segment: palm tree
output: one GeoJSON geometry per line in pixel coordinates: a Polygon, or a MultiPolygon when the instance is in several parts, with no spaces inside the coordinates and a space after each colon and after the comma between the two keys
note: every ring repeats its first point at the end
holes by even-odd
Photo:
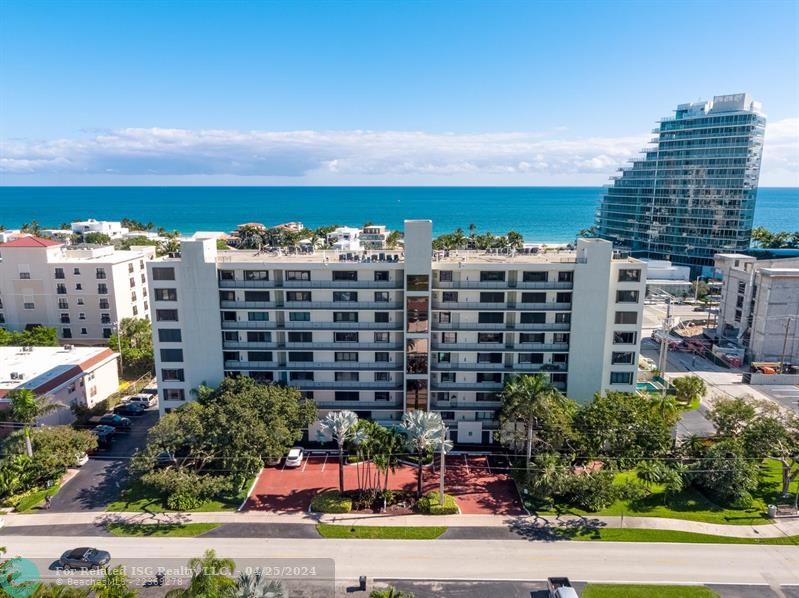
{"type": "Polygon", "coordinates": [[[646,487],[650,489],[654,485],[662,482],[664,478],[664,468],[659,462],[650,460],[639,462],[636,473],[637,477],[643,482],[646,487]]]}
{"type": "Polygon", "coordinates": [[[675,422],[679,419],[679,406],[673,396],[662,393],[650,394],[650,406],[653,411],[666,421],[675,422]]]}
{"type": "Polygon", "coordinates": [[[469,235],[470,239],[474,240],[476,229],[477,229],[476,224],[472,223],[468,225],[469,235]]]}
{"type": "Polygon", "coordinates": [[[265,576],[260,568],[256,568],[253,574],[242,572],[236,582],[235,587],[230,594],[231,598],[285,598],[286,594],[282,584],[279,580],[273,579],[265,576]]]}
{"type": "Polygon", "coordinates": [[[9,392],[7,397],[11,403],[11,412],[14,419],[24,425],[23,432],[25,440],[26,452],[29,457],[33,457],[33,450],[30,429],[33,423],[39,418],[47,415],[65,406],[60,403],[52,402],[45,396],[38,397],[31,389],[19,388],[9,392]]]}
{"type": "Polygon", "coordinates": [[[388,489],[389,472],[393,473],[399,465],[399,455],[405,443],[405,438],[401,431],[394,427],[389,428],[383,428],[378,439],[378,445],[374,460],[376,468],[383,474],[383,492],[385,493],[388,489]]]}
{"type": "Polygon", "coordinates": [[[404,414],[401,426],[406,435],[408,448],[417,456],[417,499],[422,497],[423,464],[424,456],[431,451],[435,451],[441,448],[445,427],[442,419],[439,413],[419,410],[415,410],[404,414]]]}
{"type": "Polygon", "coordinates": [[[336,443],[338,447],[339,465],[339,490],[342,495],[344,492],[344,447],[347,442],[355,439],[356,429],[358,421],[358,417],[354,412],[347,410],[328,413],[320,423],[320,431],[329,435],[336,443]]]}
{"type": "Polygon", "coordinates": [[[506,421],[523,424],[526,429],[525,447],[526,451],[526,466],[529,474],[532,458],[534,434],[534,429],[560,394],[550,383],[548,376],[541,374],[533,375],[519,375],[511,377],[506,383],[501,395],[503,401],[500,418],[506,421]]]}
{"type": "Polygon", "coordinates": [[[125,574],[121,565],[112,569],[104,568],[104,576],[91,584],[91,589],[94,591],[96,598],[135,598],[137,594],[136,590],[129,588],[127,582],[127,575],[125,574]]]}
{"type": "Polygon", "coordinates": [[[706,386],[704,380],[698,376],[692,375],[677,378],[671,381],[676,391],[676,398],[678,402],[690,405],[694,400],[702,398],[706,392],[706,386]]]}
{"type": "Polygon", "coordinates": [[[31,596],[31,598],[86,598],[89,594],[89,590],[85,588],[71,587],[67,585],[50,585],[40,584],[35,592],[31,596]]]}
{"type": "Polygon", "coordinates": [[[167,592],[166,598],[216,598],[226,595],[234,589],[237,583],[229,576],[235,569],[235,562],[231,559],[218,558],[214,550],[208,549],[201,558],[193,558],[188,561],[188,566],[193,572],[187,588],[176,588],[167,592]]]}
{"type": "Polygon", "coordinates": [[[399,590],[392,586],[387,587],[387,588],[379,590],[374,590],[369,593],[369,598],[414,598],[414,593],[406,592],[399,590]]]}

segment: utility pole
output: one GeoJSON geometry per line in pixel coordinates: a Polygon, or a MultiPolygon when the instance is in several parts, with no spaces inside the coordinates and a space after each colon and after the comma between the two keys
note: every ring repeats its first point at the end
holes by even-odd
{"type": "Polygon", "coordinates": [[[668,339],[672,324],[671,311],[671,297],[666,299],[667,313],[663,321],[661,330],[660,347],[658,366],[661,376],[665,378],[665,371],[667,366],[668,350],[668,339]]]}
{"type": "Polygon", "coordinates": [[[781,355],[780,364],[780,374],[784,374],[784,364],[786,351],[789,331],[792,320],[792,316],[788,316],[786,319],[784,338],[783,346],[781,355]]]}
{"type": "Polygon", "coordinates": [[[441,430],[440,451],[440,470],[439,474],[440,478],[439,485],[439,505],[443,508],[444,504],[445,466],[445,458],[447,435],[448,429],[446,426],[442,426],[441,430]]]}
{"type": "Polygon", "coordinates": [[[120,377],[124,378],[124,368],[122,355],[121,344],[121,327],[118,321],[113,323],[116,329],[117,343],[119,358],[118,356],[120,368],[120,377]]]}

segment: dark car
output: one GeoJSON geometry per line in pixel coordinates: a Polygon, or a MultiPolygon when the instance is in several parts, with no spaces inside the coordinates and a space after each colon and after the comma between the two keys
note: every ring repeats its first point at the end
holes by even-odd
{"type": "Polygon", "coordinates": [[[60,557],[59,562],[64,569],[90,569],[104,567],[110,560],[110,552],[99,550],[95,548],[85,547],[80,547],[67,551],[60,557]]]}
{"type": "Polygon", "coordinates": [[[105,425],[99,425],[92,429],[92,433],[96,434],[98,441],[98,445],[101,447],[107,447],[111,442],[113,436],[115,432],[115,428],[111,426],[105,425]]]}
{"type": "Polygon", "coordinates": [[[110,426],[116,429],[128,429],[131,425],[131,420],[126,417],[121,416],[116,414],[106,414],[99,419],[99,423],[103,425],[110,426]]]}
{"type": "Polygon", "coordinates": [[[136,417],[144,415],[146,410],[145,406],[139,403],[124,403],[119,405],[113,409],[113,413],[118,415],[127,416],[132,416],[136,417]]]}

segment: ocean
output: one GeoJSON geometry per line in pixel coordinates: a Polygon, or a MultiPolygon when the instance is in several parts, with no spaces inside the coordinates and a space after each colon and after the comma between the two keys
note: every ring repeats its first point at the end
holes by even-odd
{"type": "MultiPolygon", "coordinates": [[[[552,242],[571,242],[579,230],[591,226],[603,192],[602,188],[574,187],[0,187],[0,224],[12,229],[34,219],[46,228],[58,227],[61,223],[92,218],[100,220],[118,220],[125,217],[188,234],[201,230],[229,231],[242,222],[259,222],[269,225],[298,220],[310,227],[332,224],[359,226],[367,222],[400,228],[404,219],[432,219],[435,235],[475,224],[478,232],[505,233],[510,230],[520,231],[527,241],[552,242]]],[[[799,230],[799,188],[759,188],[754,224],[774,230],[799,230]]]]}

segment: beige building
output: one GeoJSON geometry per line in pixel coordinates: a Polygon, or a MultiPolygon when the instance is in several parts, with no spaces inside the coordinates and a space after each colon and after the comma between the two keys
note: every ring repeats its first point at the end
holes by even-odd
{"type": "Polygon", "coordinates": [[[59,338],[66,343],[93,344],[102,343],[113,334],[115,323],[129,317],[149,318],[149,305],[146,263],[154,257],[154,247],[143,247],[125,251],[117,251],[112,247],[67,246],[61,242],[29,236],[0,245],[0,325],[10,330],[23,330],[27,327],[38,325],[56,328],[59,338]]]}
{"type": "Polygon", "coordinates": [[[241,375],[294,386],[316,402],[321,413],[344,408],[385,424],[397,423],[407,409],[439,410],[459,443],[490,443],[497,428],[498,395],[508,377],[517,373],[541,373],[573,399],[584,402],[603,389],[634,391],[646,275],[644,263],[614,254],[609,241],[580,239],[575,250],[528,255],[500,254],[480,251],[432,252],[432,222],[405,221],[405,250],[384,250],[353,256],[338,252],[275,256],[252,251],[218,252],[213,239],[183,239],[181,256],[149,262],[156,368],[164,411],[188,402],[199,384],[218,385],[224,377],[241,375]]]}

